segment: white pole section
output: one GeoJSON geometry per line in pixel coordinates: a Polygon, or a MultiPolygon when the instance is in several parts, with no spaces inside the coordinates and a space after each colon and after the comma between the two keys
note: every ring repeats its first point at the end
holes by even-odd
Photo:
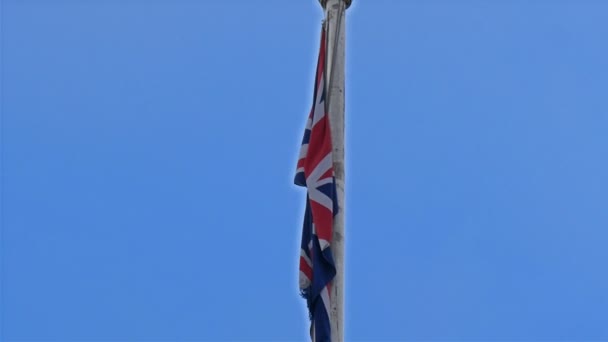
{"type": "Polygon", "coordinates": [[[344,134],[345,128],[344,124],[345,106],[344,96],[345,84],[345,10],[350,4],[352,0],[319,0],[325,11],[325,20],[328,28],[327,39],[327,81],[329,85],[328,97],[329,105],[328,111],[333,147],[333,159],[336,184],[338,207],[338,212],[334,218],[332,243],[331,248],[337,272],[332,283],[330,315],[331,325],[331,342],[344,342],[344,236],[345,191],[344,134]]]}

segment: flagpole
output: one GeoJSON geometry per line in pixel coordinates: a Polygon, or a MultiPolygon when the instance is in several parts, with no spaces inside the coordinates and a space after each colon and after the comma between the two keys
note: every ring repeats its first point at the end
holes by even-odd
{"type": "Polygon", "coordinates": [[[327,27],[327,57],[326,72],[328,85],[328,112],[332,138],[333,150],[333,162],[336,184],[338,207],[338,212],[334,218],[332,243],[331,248],[337,272],[332,283],[330,296],[331,300],[330,314],[331,328],[331,342],[344,342],[344,236],[345,190],[344,135],[345,127],[344,123],[345,109],[344,95],[345,91],[345,12],[353,0],[319,0],[325,12],[325,20],[327,27]]]}

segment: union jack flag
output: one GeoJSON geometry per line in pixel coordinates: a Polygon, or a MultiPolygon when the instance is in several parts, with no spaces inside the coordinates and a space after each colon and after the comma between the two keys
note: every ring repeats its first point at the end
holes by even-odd
{"type": "Polygon", "coordinates": [[[295,184],[307,188],[307,197],[302,236],[299,272],[299,284],[302,295],[307,301],[311,322],[311,336],[314,342],[330,341],[330,287],[336,271],[330,247],[332,239],[333,219],[337,211],[336,190],[332,154],[332,145],[329,121],[326,108],[326,87],[325,76],[326,54],[326,35],[324,27],[321,36],[321,41],[316,74],[313,105],[307,121],[299,157],[295,179],[295,184]]]}

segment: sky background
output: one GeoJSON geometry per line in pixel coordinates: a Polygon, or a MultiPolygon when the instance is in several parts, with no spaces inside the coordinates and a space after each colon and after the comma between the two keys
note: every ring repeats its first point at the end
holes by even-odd
{"type": "MultiPolygon", "coordinates": [[[[306,303],[298,296],[297,269],[305,192],[292,184],[301,137],[310,106],[322,11],[316,0],[153,1],[1,0],[1,93],[2,137],[0,341],[151,341],[308,340],[306,303]]],[[[346,340],[570,340],[608,340],[608,52],[608,2],[599,0],[457,1],[355,0],[347,15],[347,81],[346,340]]]]}

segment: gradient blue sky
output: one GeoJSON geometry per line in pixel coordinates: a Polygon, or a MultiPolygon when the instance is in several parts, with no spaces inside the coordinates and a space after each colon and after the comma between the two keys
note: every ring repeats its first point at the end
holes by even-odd
{"type": "MultiPolygon", "coordinates": [[[[1,341],[307,340],[307,322],[305,302],[298,297],[296,269],[305,192],[291,185],[297,154],[309,108],[322,12],[314,0],[152,1],[2,0],[2,105],[1,341]]],[[[355,0],[347,19],[347,253],[346,336],[348,340],[608,340],[608,43],[608,3],[604,1],[457,1],[355,0]]]]}

